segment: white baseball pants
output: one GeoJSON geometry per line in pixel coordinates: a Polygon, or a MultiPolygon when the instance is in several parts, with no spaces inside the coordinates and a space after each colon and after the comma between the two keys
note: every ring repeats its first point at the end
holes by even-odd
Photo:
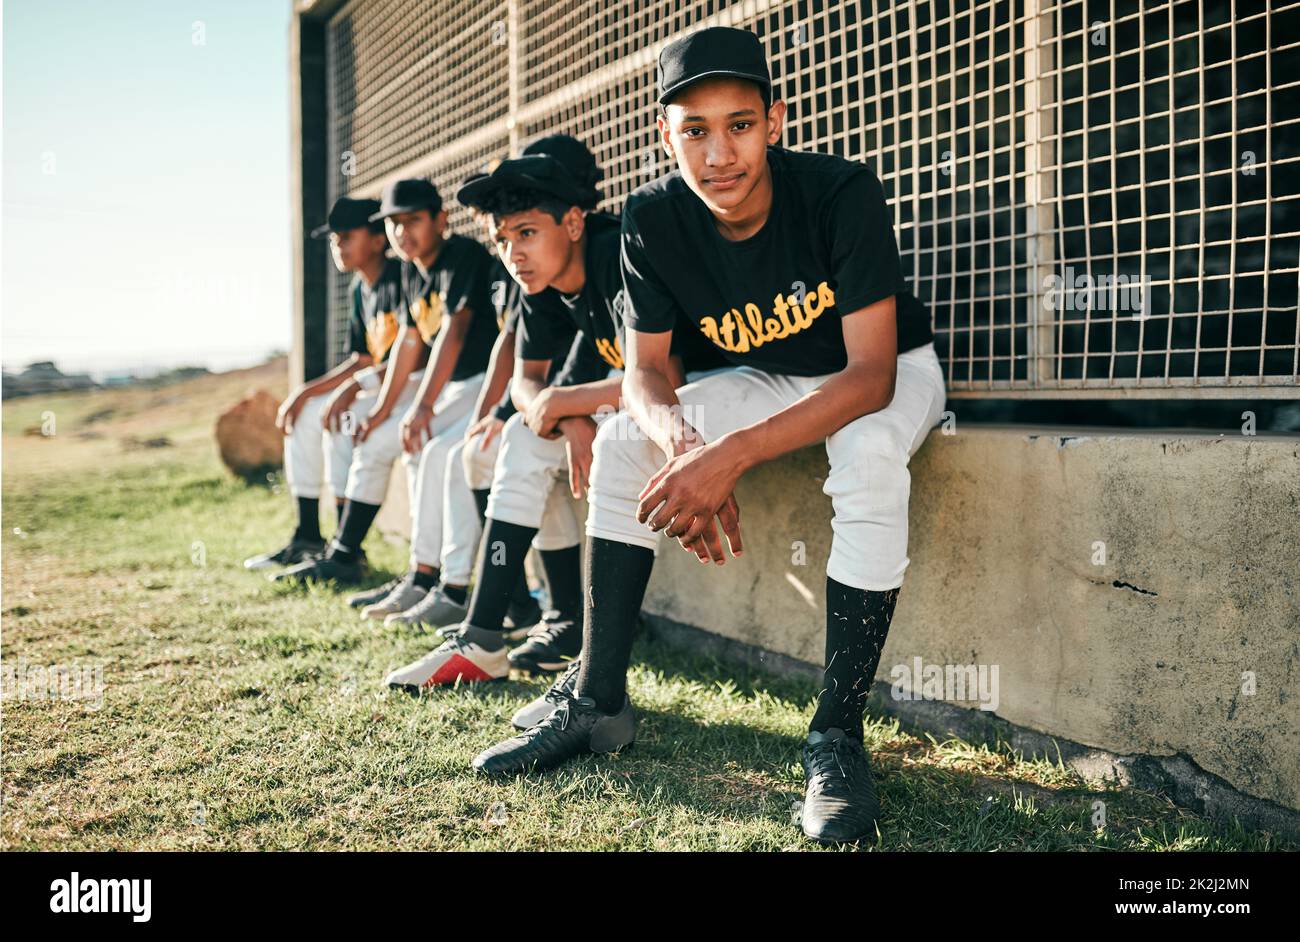
{"type": "MultiPolygon", "coordinates": [[[[345,498],[371,504],[382,504],[386,494],[394,462],[401,458],[407,473],[408,497],[414,502],[416,465],[419,456],[403,453],[400,438],[400,423],[406,411],[414,400],[424,374],[424,370],[417,370],[410,375],[389,417],[371,432],[364,442],[354,445],[345,498]]],[[[355,399],[351,410],[354,428],[359,425],[378,400],[382,378],[370,374],[362,382],[362,390],[355,399]]]]}
{"type": "MultiPolygon", "coordinates": [[[[481,373],[464,380],[448,382],[437,399],[427,441],[419,455],[414,499],[411,505],[412,519],[411,564],[439,565],[442,556],[445,524],[445,481],[448,459],[453,448],[462,441],[485,376],[481,373]]],[[[472,495],[467,495],[472,510],[472,495]]]]}
{"type": "MultiPolygon", "coordinates": [[[[833,540],[826,573],[837,582],[860,589],[880,591],[900,587],[909,561],[907,551],[910,474],[907,463],[942,416],[946,401],[943,372],[932,343],[899,355],[895,395],[889,406],[851,421],[824,441],[831,469],[822,490],[833,500],[833,540]]],[[[658,550],[662,536],[635,520],[639,495],[649,478],[666,463],[662,452],[644,435],[627,413],[621,413],[602,425],[595,441],[587,535],[658,550]]],[[[717,371],[676,391],[686,419],[708,443],[786,408],[826,381],[829,376],[805,377],[771,374],[747,366],[717,371]]]]}
{"type": "Polygon", "coordinates": [[[320,499],[327,469],[330,490],[339,499],[345,493],[352,456],[353,443],[351,435],[326,432],[321,425],[322,415],[330,397],[326,394],[308,399],[302,408],[285,443],[285,476],[291,495],[295,498],[320,499]]]}
{"type": "MultiPolygon", "coordinates": [[[[495,472],[502,452],[503,429],[482,452],[478,447],[481,435],[457,443],[449,454],[445,480],[443,555],[442,563],[443,579],[450,584],[466,584],[472,571],[482,530],[471,491],[493,488],[495,472]]],[[[537,498],[543,508],[539,524],[519,524],[538,527],[539,531],[532,541],[532,547],[542,552],[580,545],[582,533],[567,490],[567,478],[552,468],[552,483],[549,491],[537,498]]],[[[564,467],[563,442],[560,446],[561,471],[564,467]]],[[[524,472],[533,481],[531,471],[524,472]]],[[[492,504],[489,496],[489,517],[492,504]]]]}

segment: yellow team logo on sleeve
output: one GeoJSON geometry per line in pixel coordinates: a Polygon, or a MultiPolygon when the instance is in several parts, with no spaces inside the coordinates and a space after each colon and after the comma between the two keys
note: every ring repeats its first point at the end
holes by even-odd
{"type": "Polygon", "coordinates": [[[768,342],[785,338],[806,329],[826,310],[835,304],[834,292],[824,280],[815,289],[809,290],[801,297],[794,294],[787,296],[779,294],[773,300],[773,316],[765,316],[755,303],[745,303],[743,314],[734,308],[719,318],[708,316],[701,318],[700,329],[715,345],[733,353],[745,353],[768,342]]]}
{"type": "Polygon", "coordinates": [[[435,292],[419,299],[412,305],[412,317],[422,338],[426,344],[432,344],[440,329],[444,313],[444,304],[440,295],[435,292]]]}
{"type": "Polygon", "coordinates": [[[375,317],[367,329],[367,335],[366,339],[368,351],[373,359],[377,362],[383,358],[390,349],[396,338],[398,331],[398,324],[395,312],[384,312],[375,317]]]}
{"type": "Polygon", "coordinates": [[[607,338],[596,338],[595,344],[600,355],[612,368],[623,369],[624,363],[620,342],[616,336],[612,343],[607,338]]]}

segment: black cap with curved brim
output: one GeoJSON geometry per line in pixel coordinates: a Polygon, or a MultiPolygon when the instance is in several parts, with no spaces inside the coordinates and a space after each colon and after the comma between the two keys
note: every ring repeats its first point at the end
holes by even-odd
{"type": "Polygon", "coordinates": [[[482,209],[486,195],[507,187],[531,189],[552,197],[565,204],[582,207],[595,204],[599,199],[599,192],[577,183],[561,161],[547,154],[535,154],[502,161],[491,173],[466,182],[457,192],[457,198],[464,206],[482,209]]]}
{"type": "Polygon", "coordinates": [[[442,199],[433,183],[424,179],[405,179],[395,181],[384,187],[380,209],[371,217],[371,221],[381,221],[387,217],[399,214],[427,210],[436,215],[442,208],[442,199]]]}
{"type": "Polygon", "coordinates": [[[335,202],[328,215],[326,223],[311,230],[310,236],[317,239],[326,237],[330,232],[341,232],[364,227],[375,233],[383,231],[382,223],[377,227],[371,217],[380,209],[380,201],[373,199],[356,199],[342,196],[335,202]]]}
{"type": "Polygon", "coordinates": [[[671,97],[690,85],[707,78],[730,77],[745,79],[760,84],[771,100],[771,81],[766,57],[758,37],[747,30],[728,27],[711,27],[696,31],[669,44],[660,52],[657,68],[657,101],[665,106],[671,97]]]}
{"type": "Polygon", "coordinates": [[[584,184],[594,185],[604,179],[605,173],[588,147],[578,139],[566,134],[552,134],[533,141],[523,148],[522,156],[544,154],[555,158],[563,164],[575,181],[584,184]]]}

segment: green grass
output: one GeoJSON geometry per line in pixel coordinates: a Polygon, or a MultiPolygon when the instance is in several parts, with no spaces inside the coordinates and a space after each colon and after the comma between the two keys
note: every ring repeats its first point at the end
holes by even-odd
{"type": "MultiPolygon", "coordinates": [[[[470,774],[468,760],[507,733],[510,714],[545,687],[539,680],[451,690],[416,699],[380,688],[385,672],[427,651],[437,640],[416,632],[369,628],[330,591],[285,589],[239,567],[244,555],[275,545],[290,529],[290,502],[277,487],[246,487],[221,470],[205,445],[107,457],[87,470],[63,471],[57,461],[4,477],[4,659],[11,663],[102,665],[106,689],[99,710],[79,701],[5,701],[1,843],[9,849],[491,849],[810,850],[791,818],[803,790],[798,753],[816,692],[815,684],[740,669],[642,638],[636,648],[629,689],[641,717],[639,742],[623,756],[586,759],[549,774],[488,783],[470,774]]],[[[1295,848],[1273,837],[1207,821],[1151,793],[1091,786],[1060,766],[956,741],[918,739],[879,719],[868,730],[885,814],[877,847],[892,850],[1228,850],[1295,848]],[[1090,825],[1094,800],[1105,801],[1108,824],[1100,831],[1090,825]]],[[[402,564],[406,549],[372,536],[369,548],[379,579],[402,564]]],[[[11,449],[90,447],[22,437],[20,424],[6,417],[6,465],[11,449]]]]}

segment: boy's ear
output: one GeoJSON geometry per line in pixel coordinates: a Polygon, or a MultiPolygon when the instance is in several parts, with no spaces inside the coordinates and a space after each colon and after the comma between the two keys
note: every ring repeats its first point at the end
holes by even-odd
{"type": "Polygon", "coordinates": [[[656,118],[656,123],[660,134],[661,144],[667,156],[672,160],[676,160],[675,154],[673,150],[669,135],[670,129],[666,112],[663,106],[660,106],[660,112],[656,118]]]}
{"type": "Polygon", "coordinates": [[[585,228],[585,212],[579,207],[573,204],[566,212],[562,218],[562,222],[569,238],[576,242],[581,238],[585,228]]]}
{"type": "Polygon", "coordinates": [[[786,111],[786,103],[782,99],[778,99],[773,102],[768,111],[768,136],[767,141],[770,146],[778,143],[781,137],[786,111]]]}

